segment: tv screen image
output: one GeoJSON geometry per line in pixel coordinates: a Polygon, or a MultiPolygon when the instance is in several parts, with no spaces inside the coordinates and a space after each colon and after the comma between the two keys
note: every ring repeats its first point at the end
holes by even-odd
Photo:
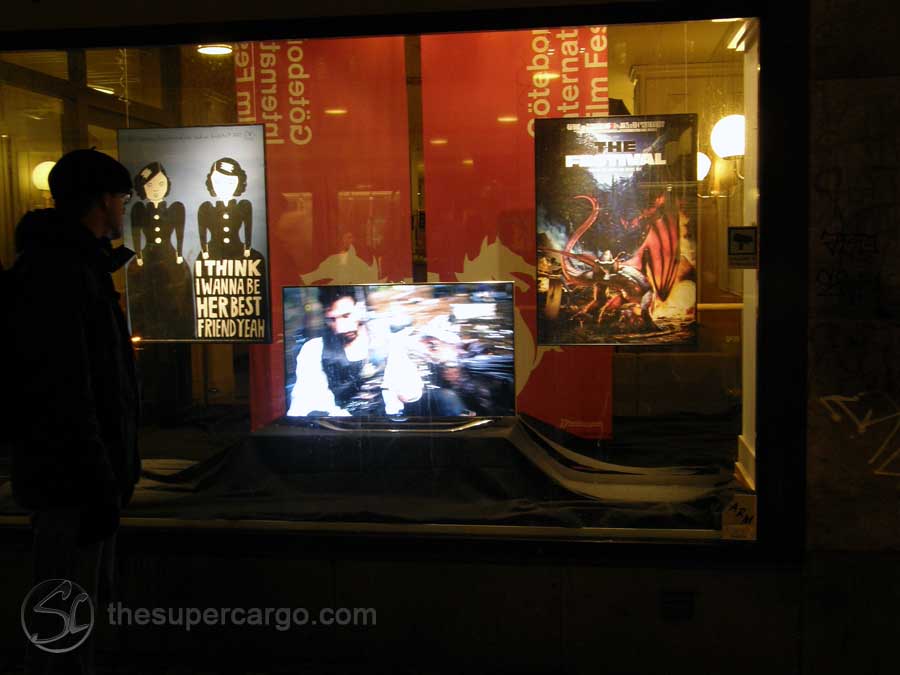
{"type": "Polygon", "coordinates": [[[509,282],[317,286],[283,287],[287,417],[386,417],[449,418],[511,416],[515,414],[513,284],[509,282]]]}

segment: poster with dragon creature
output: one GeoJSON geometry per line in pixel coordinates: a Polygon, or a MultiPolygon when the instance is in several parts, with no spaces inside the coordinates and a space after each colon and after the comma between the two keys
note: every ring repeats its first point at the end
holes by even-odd
{"type": "Polygon", "coordinates": [[[536,121],[535,140],[538,306],[538,343],[548,345],[581,344],[632,345],[693,343],[696,335],[696,178],[697,116],[692,114],[548,119],[536,121]]]}

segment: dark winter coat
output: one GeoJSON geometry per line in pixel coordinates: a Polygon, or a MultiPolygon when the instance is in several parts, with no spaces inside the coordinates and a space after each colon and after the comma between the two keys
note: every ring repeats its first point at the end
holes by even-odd
{"type": "Polygon", "coordinates": [[[113,250],[107,239],[98,239],[78,222],[63,222],[52,208],[27,214],[17,228],[16,243],[21,252],[8,276],[11,301],[9,310],[14,392],[14,446],[11,478],[14,498],[22,507],[31,510],[61,507],[77,508],[84,513],[80,538],[83,543],[109,536],[118,526],[119,508],[129,501],[141,470],[137,444],[139,398],[133,350],[128,329],[110,273],[134,255],[125,248],[113,250]]]}

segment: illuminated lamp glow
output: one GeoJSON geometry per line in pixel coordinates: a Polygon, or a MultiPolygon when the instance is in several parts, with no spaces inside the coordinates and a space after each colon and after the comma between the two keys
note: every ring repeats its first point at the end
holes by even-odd
{"type": "Polygon", "coordinates": [[[444,138],[434,138],[429,140],[430,144],[435,145],[447,145],[448,143],[448,139],[444,138]]]}
{"type": "Polygon", "coordinates": [[[89,84],[88,87],[98,92],[109,95],[114,95],[115,93],[114,89],[106,86],[89,84]]]}
{"type": "Polygon", "coordinates": [[[345,115],[349,112],[346,108],[335,107],[333,108],[327,108],[323,110],[324,114],[334,116],[338,116],[345,115]]]}
{"type": "Polygon", "coordinates": [[[50,189],[48,180],[50,171],[52,170],[55,165],[55,161],[45,161],[38,164],[33,170],[31,178],[33,184],[38,190],[49,191],[50,189]]]}
{"type": "Polygon", "coordinates": [[[474,159],[468,158],[462,160],[462,164],[466,166],[473,166],[474,164],[474,159]]]}
{"type": "Polygon", "coordinates": [[[233,49],[231,45],[218,43],[220,44],[210,44],[198,45],[197,52],[204,55],[217,56],[232,54],[233,49]]]}
{"type": "Polygon", "coordinates": [[[711,133],[711,144],[713,149],[718,156],[724,159],[739,157],[743,156],[745,151],[745,119],[743,115],[730,115],[721,119],[715,124],[711,133]]]}
{"type": "Polygon", "coordinates": [[[742,17],[736,17],[734,18],[726,18],[712,19],[711,22],[716,23],[725,23],[736,22],[742,20],[742,17]]]}
{"type": "Polygon", "coordinates": [[[744,51],[740,46],[742,45],[744,37],[746,36],[749,26],[749,22],[744,22],[737,30],[732,37],[727,46],[728,49],[733,50],[744,51]]]}
{"type": "Polygon", "coordinates": [[[497,121],[501,123],[516,123],[518,120],[517,116],[513,115],[503,115],[497,117],[497,121]]]}
{"type": "Polygon", "coordinates": [[[131,340],[134,343],[138,343],[142,341],[142,338],[139,336],[133,336],[132,335],[131,340]]]}
{"type": "Polygon", "coordinates": [[[711,160],[704,152],[697,152],[697,180],[702,181],[709,173],[711,166],[711,160]]]}

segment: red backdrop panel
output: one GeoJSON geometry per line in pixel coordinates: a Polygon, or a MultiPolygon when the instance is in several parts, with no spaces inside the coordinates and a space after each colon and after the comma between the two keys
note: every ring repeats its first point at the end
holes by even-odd
{"type": "Polygon", "coordinates": [[[427,36],[422,37],[422,69],[428,271],[431,280],[516,280],[517,289],[516,373],[519,411],[585,437],[610,437],[612,423],[612,347],[539,347],[535,341],[535,269],[536,257],[533,119],[544,117],[604,116],[608,114],[608,75],[606,27],[581,28],[427,36]]]}
{"type": "Polygon", "coordinates": [[[266,125],[266,165],[271,281],[273,345],[252,346],[250,355],[251,423],[254,430],[285,413],[283,330],[281,288],[287,285],[397,281],[411,277],[408,120],[403,38],[366,38],[356,39],[275,41],[238,44],[235,54],[238,117],[240,122],[266,125]]]}

